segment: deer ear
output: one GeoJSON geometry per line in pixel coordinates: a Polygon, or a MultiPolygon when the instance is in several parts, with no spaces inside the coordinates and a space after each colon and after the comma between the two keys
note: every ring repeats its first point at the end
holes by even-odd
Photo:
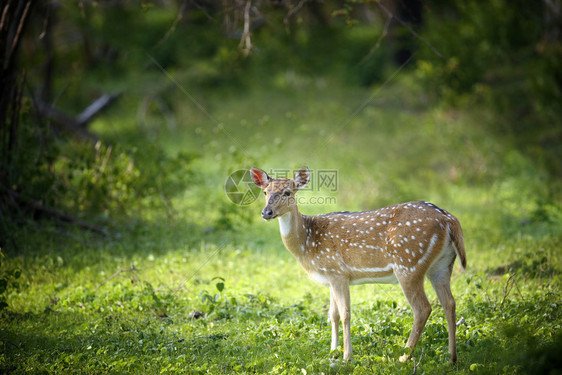
{"type": "Polygon", "coordinates": [[[251,177],[254,183],[261,188],[265,189],[269,184],[272,180],[270,176],[268,176],[266,172],[258,168],[253,167],[250,169],[251,175],[251,177]]]}
{"type": "Polygon", "coordinates": [[[309,183],[310,179],[310,173],[308,167],[304,166],[295,172],[294,182],[298,190],[299,189],[303,188],[309,183]]]}

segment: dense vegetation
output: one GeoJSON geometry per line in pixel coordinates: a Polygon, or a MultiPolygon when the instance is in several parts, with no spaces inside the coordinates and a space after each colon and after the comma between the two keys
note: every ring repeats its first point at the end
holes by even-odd
{"type": "MultiPolygon", "coordinates": [[[[46,29],[43,22],[29,22],[20,52],[20,67],[26,71],[18,127],[2,128],[0,295],[0,371],[10,373],[380,373],[559,373],[562,369],[558,351],[562,343],[562,255],[562,171],[560,99],[560,46],[545,3],[494,1],[487,7],[475,1],[428,2],[415,33],[394,25],[385,37],[385,12],[374,2],[326,3],[321,9],[304,7],[287,19],[288,9],[257,1],[268,22],[252,32],[253,50],[244,52],[237,29],[229,30],[226,20],[240,21],[239,14],[200,3],[198,8],[167,5],[125,2],[67,2],[51,10],[53,53],[51,90],[46,90],[45,63],[49,58],[38,37],[46,29]],[[367,210],[406,200],[426,199],[454,213],[463,224],[468,262],[466,273],[455,268],[452,284],[460,323],[457,334],[459,363],[448,365],[446,320],[431,286],[425,285],[433,310],[412,361],[404,364],[398,361],[413,321],[411,311],[398,285],[367,285],[352,287],[352,330],[354,358],[350,364],[340,363],[341,348],[330,354],[330,329],[327,320],[328,290],[310,281],[281,243],[277,224],[261,221],[262,198],[244,207],[232,203],[224,192],[225,181],[232,172],[254,166],[265,169],[292,170],[304,164],[314,171],[337,171],[337,190],[320,187],[317,180],[302,196],[301,213],[316,214],[338,210],[367,210]],[[40,98],[67,114],[76,114],[104,92],[121,96],[88,124],[87,134],[70,132],[36,109],[40,98]],[[412,58],[396,63],[396,51],[409,47],[412,58]],[[369,8],[376,21],[361,22],[369,8]]],[[[41,2],[31,21],[41,20],[41,2]]]]}

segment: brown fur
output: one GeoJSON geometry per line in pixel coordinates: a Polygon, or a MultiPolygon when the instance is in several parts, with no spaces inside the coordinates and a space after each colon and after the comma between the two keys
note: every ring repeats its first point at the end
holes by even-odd
{"type": "Polygon", "coordinates": [[[339,321],[343,321],[344,359],[348,361],[351,357],[350,312],[350,300],[349,285],[359,283],[379,283],[398,282],[414,312],[414,324],[406,345],[412,351],[400,358],[401,362],[407,360],[416,345],[432,310],[424,291],[423,280],[426,275],[432,283],[446,314],[449,333],[449,350],[452,362],[457,360],[455,336],[456,327],[455,302],[450,290],[450,280],[453,264],[457,254],[464,270],[467,264],[462,231],[459,221],[448,212],[428,202],[410,202],[393,205],[372,211],[356,212],[337,212],[315,216],[303,216],[298,210],[294,193],[308,183],[309,169],[303,168],[296,172],[295,179],[272,179],[262,170],[253,167],[252,175],[257,185],[265,188],[267,204],[261,215],[267,220],[279,217],[282,241],[313,280],[330,287],[331,298],[329,316],[332,323],[332,349],[337,348],[339,321]]]}

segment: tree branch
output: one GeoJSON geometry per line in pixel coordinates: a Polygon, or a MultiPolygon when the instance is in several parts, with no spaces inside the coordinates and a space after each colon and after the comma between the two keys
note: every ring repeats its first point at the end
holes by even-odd
{"type": "Polygon", "coordinates": [[[69,215],[52,207],[41,204],[41,203],[23,198],[19,193],[11,189],[6,189],[8,194],[16,201],[34,210],[55,218],[62,221],[66,222],[73,223],[83,228],[91,231],[97,233],[107,236],[108,232],[103,228],[82,220],[69,215]]]}
{"type": "Polygon", "coordinates": [[[251,0],[247,0],[244,11],[244,26],[239,47],[243,52],[246,56],[250,54],[252,47],[251,37],[250,30],[250,18],[251,0]]]}
{"type": "Polygon", "coordinates": [[[36,98],[32,98],[34,106],[39,116],[47,119],[51,119],[65,131],[69,133],[74,134],[83,139],[87,139],[95,142],[98,138],[81,126],[79,122],[75,119],[52,107],[48,104],[36,98]]]}
{"type": "Polygon", "coordinates": [[[379,47],[383,39],[387,36],[389,28],[390,25],[393,18],[393,17],[392,13],[391,15],[387,15],[387,19],[386,19],[382,34],[380,36],[376,43],[370,50],[367,54],[357,65],[361,65],[365,64],[368,60],[379,47]]]}
{"type": "Polygon", "coordinates": [[[395,19],[409,31],[412,35],[423,43],[427,45],[437,56],[446,61],[446,59],[432,44],[422,37],[407,23],[395,15],[379,1],[376,1],[375,4],[386,13],[388,17],[391,17],[395,19]]]}
{"type": "Polygon", "coordinates": [[[97,137],[86,129],[89,122],[105,108],[112,104],[116,99],[120,97],[121,93],[116,94],[106,94],[102,95],[93,102],[87,107],[75,118],[69,116],[57,109],[35,97],[32,98],[37,113],[42,117],[52,119],[66,131],[76,135],[81,138],[96,141],[97,137]]]}
{"type": "Polygon", "coordinates": [[[128,271],[133,272],[137,271],[138,269],[132,264],[130,268],[126,268],[124,267],[115,272],[114,274],[105,280],[100,284],[97,287],[94,291],[95,292],[96,292],[104,285],[108,282],[116,277],[121,273],[128,270],[128,271]]]}
{"type": "Polygon", "coordinates": [[[79,126],[85,127],[92,119],[95,116],[105,108],[112,104],[114,101],[120,97],[121,93],[115,94],[106,94],[102,95],[91,104],[82,112],[75,118],[79,126]]]}
{"type": "Polygon", "coordinates": [[[300,10],[307,0],[300,0],[300,1],[296,6],[292,7],[284,18],[283,21],[287,26],[289,23],[290,18],[300,10]]]}

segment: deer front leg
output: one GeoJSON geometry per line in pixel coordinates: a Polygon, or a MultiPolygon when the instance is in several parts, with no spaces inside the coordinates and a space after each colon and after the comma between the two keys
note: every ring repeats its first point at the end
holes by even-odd
{"type": "Polygon", "coordinates": [[[332,328],[331,345],[331,349],[332,351],[336,349],[338,344],[339,328],[339,324],[340,318],[336,301],[333,290],[334,289],[330,288],[330,301],[329,316],[329,320],[331,323],[332,328]]]}
{"type": "Polygon", "coordinates": [[[349,282],[346,280],[339,280],[331,284],[331,289],[335,298],[335,304],[337,305],[337,309],[339,313],[339,317],[343,324],[344,361],[347,361],[351,360],[352,352],[351,340],[350,321],[350,299],[349,282]]]}

